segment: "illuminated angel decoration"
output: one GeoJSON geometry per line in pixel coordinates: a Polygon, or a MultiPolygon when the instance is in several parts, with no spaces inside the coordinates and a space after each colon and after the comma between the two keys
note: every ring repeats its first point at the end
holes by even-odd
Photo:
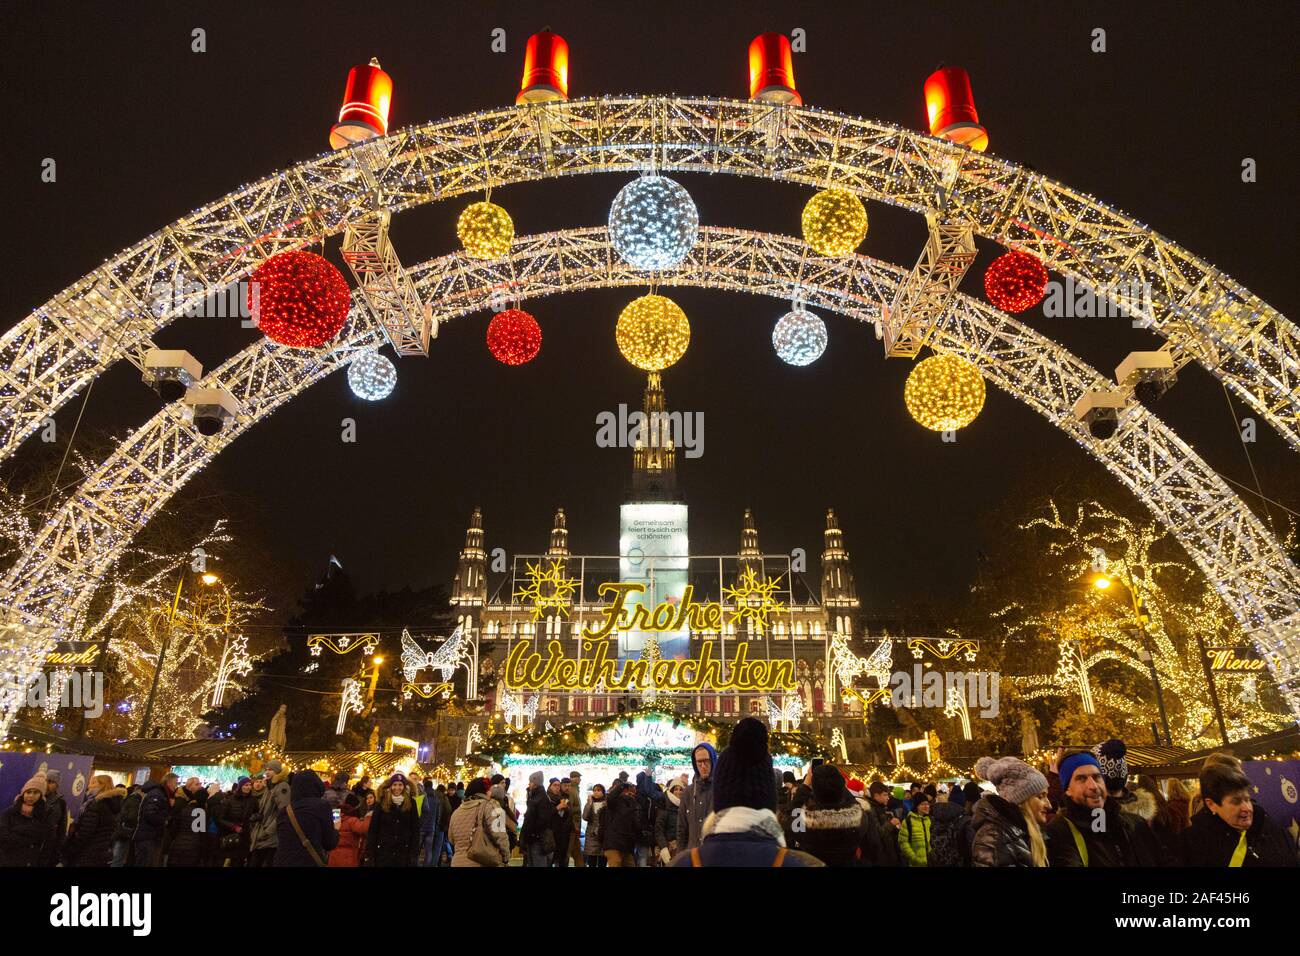
{"type": "Polygon", "coordinates": [[[426,651],[419,646],[405,628],[402,634],[402,666],[404,679],[411,683],[420,671],[429,668],[440,672],[442,681],[446,682],[450,681],[455,671],[469,656],[469,649],[464,637],[462,627],[458,626],[437,651],[426,651]]]}

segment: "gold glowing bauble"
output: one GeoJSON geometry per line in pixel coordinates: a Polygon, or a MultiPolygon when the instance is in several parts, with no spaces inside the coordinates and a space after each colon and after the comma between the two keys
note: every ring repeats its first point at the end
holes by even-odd
{"type": "Polygon", "coordinates": [[[480,201],[467,206],[458,219],[457,234],[467,254],[474,259],[494,259],[503,256],[509,252],[514,236],[514,227],[510,216],[503,208],[487,201],[480,201]]]}
{"type": "Polygon", "coordinates": [[[917,364],[909,375],[905,386],[904,397],[908,411],[919,424],[934,431],[950,431],[969,425],[979,415],[985,400],[985,385],[982,375],[973,364],[955,355],[942,354],[930,357],[917,364]]]}
{"type": "Polygon", "coordinates": [[[805,206],[802,215],[802,230],[805,241],[818,253],[828,256],[846,256],[852,254],[865,238],[868,228],[868,220],[865,208],[857,196],[845,190],[832,188],[816,193],[805,206]]]}
{"type": "Polygon", "coordinates": [[[662,371],[677,362],[686,351],[690,338],[690,327],[686,315],[678,305],[667,297],[656,295],[645,295],[630,302],[621,313],[616,326],[616,342],[623,356],[634,366],[647,371],[662,371]]]}

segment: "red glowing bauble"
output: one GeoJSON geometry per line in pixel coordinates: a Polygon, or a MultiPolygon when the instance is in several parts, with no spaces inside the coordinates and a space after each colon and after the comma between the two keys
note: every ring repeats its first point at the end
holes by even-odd
{"type": "Polygon", "coordinates": [[[1043,300],[1049,279],[1048,272],[1037,258],[1027,253],[1013,250],[1005,253],[993,261],[985,274],[984,281],[986,296],[992,305],[1006,312],[1015,313],[1022,312],[1036,305],[1043,300]]]}
{"type": "Polygon", "coordinates": [[[494,315],[489,324],[486,339],[489,350],[498,361],[508,365],[519,365],[529,362],[539,353],[542,337],[540,326],[532,315],[519,309],[509,309],[494,315]]]}
{"type": "Polygon", "coordinates": [[[250,313],[263,333],[274,342],[291,347],[308,348],[320,347],[334,338],[346,323],[350,302],[350,291],[346,280],[337,268],[319,255],[304,251],[291,251],[276,255],[259,266],[251,275],[248,296],[250,313]]]}

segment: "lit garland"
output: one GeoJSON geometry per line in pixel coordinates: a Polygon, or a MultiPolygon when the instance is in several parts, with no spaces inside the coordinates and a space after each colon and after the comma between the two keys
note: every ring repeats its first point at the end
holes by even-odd
{"type": "Polygon", "coordinates": [[[475,259],[494,259],[506,255],[510,250],[515,232],[511,218],[504,208],[487,201],[481,201],[472,204],[463,210],[457,221],[457,234],[468,256],[475,259]]]}
{"type": "Polygon", "coordinates": [[[661,176],[644,176],[623,187],[615,198],[609,214],[608,229],[611,243],[622,258],[636,268],[648,270],[663,270],[679,265],[693,248],[698,236],[699,218],[695,203],[685,188],[671,179],[661,176]]]}
{"type": "Polygon", "coordinates": [[[349,364],[347,374],[348,385],[356,396],[367,401],[379,401],[389,396],[395,388],[397,377],[395,366],[389,359],[376,351],[362,353],[349,364]]]}
{"type": "Polygon", "coordinates": [[[985,400],[985,383],[979,371],[973,364],[958,356],[947,354],[939,354],[923,360],[912,369],[905,386],[904,397],[908,411],[917,422],[928,429],[941,432],[958,429],[973,422],[982,408],[985,400]]]}
{"type": "Polygon", "coordinates": [[[809,200],[802,213],[802,234],[809,246],[822,255],[840,257],[852,254],[865,238],[868,230],[868,217],[864,206],[857,196],[845,190],[833,188],[820,191],[809,200]]]}
{"type": "Polygon", "coordinates": [[[509,309],[494,315],[488,326],[486,338],[488,349],[497,360],[507,365],[517,366],[531,361],[539,353],[542,337],[540,326],[532,315],[520,309],[509,309]]]}
{"type": "Polygon", "coordinates": [[[780,318],[773,329],[772,342],[777,355],[786,363],[796,366],[806,366],[814,362],[823,354],[828,342],[826,327],[822,319],[814,314],[800,308],[788,312],[780,318]]]}
{"type": "Polygon", "coordinates": [[[278,254],[261,265],[251,274],[248,295],[249,310],[259,329],[272,341],[291,347],[312,348],[323,346],[338,334],[346,322],[350,303],[350,291],[346,280],[335,266],[320,256],[306,251],[291,251],[278,254]]]}
{"type": "Polygon", "coordinates": [[[686,352],[690,338],[690,327],[686,315],[677,304],[667,297],[651,294],[635,299],[625,307],[619,317],[616,328],[616,340],[621,353],[634,366],[647,371],[661,371],[675,364],[686,352]]]}
{"type": "Polygon", "coordinates": [[[1022,312],[1038,304],[1044,298],[1049,278],[1047,271],[1039,259],[1025,252],[1011,250],[997,257],[990,265],[985,274],[984,281],[986,296],[991,304],[1004,311],[1012,313],[1022,312]]]}

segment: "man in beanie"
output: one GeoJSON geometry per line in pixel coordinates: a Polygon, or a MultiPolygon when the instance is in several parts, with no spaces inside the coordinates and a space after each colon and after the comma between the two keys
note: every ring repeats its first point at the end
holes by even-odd
{"type": "Polygon", "coordinates": [[[824,764],[812,769],[811,796],[803,805],[793,808],[787,839],[795,847],[811,854],[828,866],[839,867],[855,866],[863,861],[865,844],[867,860],[879,859],[879,833],[875,818],[853,797],[840,770],[833,765],[824,764]]]}
{"type": "Polygon", "coordinates": [[[1118,803],[1108,794],[1101,766],[1095,754],[1087,750],[1069,752],[1060,760],[1058,772],[1063,790],[1063,801],[1060,813],[1044,828],[1050,864],[1054,867],[1124,867],[1154,865],[1155,861],[1142,852],[1134,836],[1136,825],[1146,826],[1140,819],[1122,812],[1118,803]]]}
{"type": "Polygon", "coordinates": [[[1149,823],[1137,813],[1138,795],[1128,787],[1129,770],[1126,760],[1127,747],[1123,740],[1113,738],[1092,748],[1093,754],[1097,757],[1109,796],[1114,799],[1128,820],[1138,855],[1148,862],[1142,865],[1173,865],[1176,861],[1170,858],[1170,854],[1163,852],[1160,843],[1149,823]]]}
{"type": "Polygon", "coordinates": [[[688,784],[681,799],[677,817],[677,832],[676,839],[679,850],[691,849],[700,845],[701,833],[704,821],[713,810],[713,773],[717,763],[717,754],[713,746],[705,741],[696,745],[692,752],[694,775],[692,782],[688,784]]]}
{"type": "Polygon", "coordinates": [[[346,771],[339,771],[333,776],[330,786],[325,790],[324,798],[332,810],[341,808],[346,794],[350,792],[348,786],[349,776],[346,771]]]}
{"type": "Polygon", "coordinates": [[[526,796],[526,807],[523,827],[520,832],[520,844],[524,854],[524,866],[549,867],[553,864],[555,810],[544,781],[544,773],[539,770],[530,775],[526,796]]]}
{"type": "Polygon", "coordinates": [[[574,867],[581,867],[585,865],[581,844],[582,815],[581,774],[576,770],[569,773],[570,784],[568,796],[570,807],[570,816],[572,824],[572,832],[568,848],[569,856],[574,867]]]}
{"type": "Polygon", "coordinates": [[[973,816],[975,829],[971,865],[979,867],[1045,867],[1048,861],[1042,826],[1047,820],[1048,796],[1048,780],[1043,774],[1023,761],[1013,757],[1000,758],[984,757],[975,766],[976,774],[994,785],[997,793],[987,793],[975,803],[973,816]]]}
{"type": "Polygon", "coordinates": [[[703,822],[699,847],[683,849],[670,865],[684,867],[703,866],[751,867],[796,866],[822,866],[821,862],[809,854],[787,848],[776,814],[777,795],[766,726],[756,718],[747,717],[735,724],[728,746],[718,758],[712,785],[713,811],[703,822]]]}

